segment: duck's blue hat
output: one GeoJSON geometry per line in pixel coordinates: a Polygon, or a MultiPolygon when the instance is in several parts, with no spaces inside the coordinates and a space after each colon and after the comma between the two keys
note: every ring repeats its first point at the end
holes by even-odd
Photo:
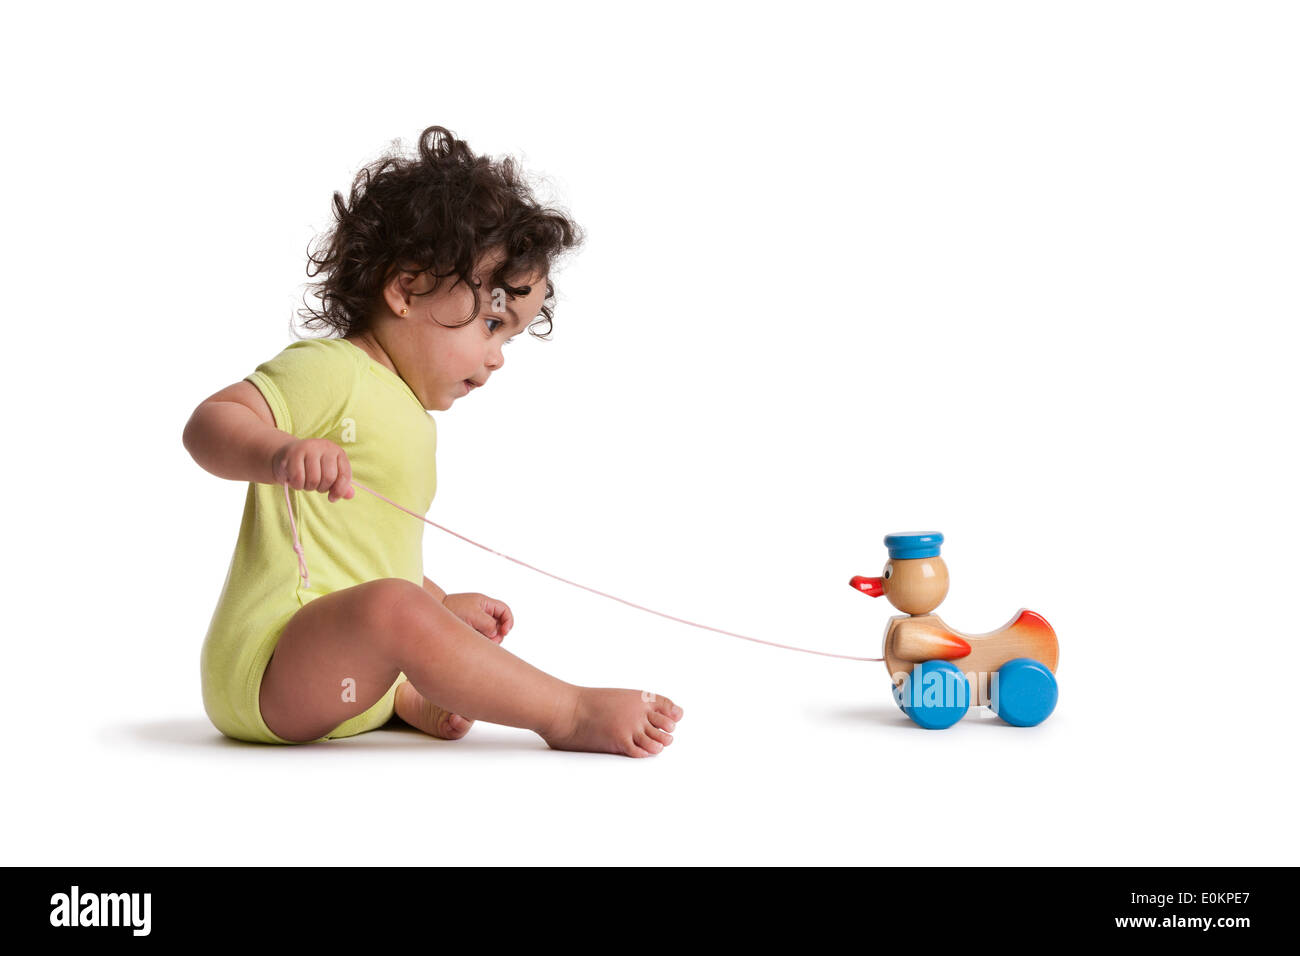
{"type": "Polygon", "coordinates": [[[944,537],[940,532],[911,533],[894,533],[885,536],[884,543],[888,549],[890,559],[910,559],[940,556],[940,550],[944,537]]]}

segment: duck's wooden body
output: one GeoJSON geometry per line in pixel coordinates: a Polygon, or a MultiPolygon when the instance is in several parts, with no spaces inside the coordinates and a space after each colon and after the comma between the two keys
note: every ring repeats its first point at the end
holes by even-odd
{"type": "Polygon", "coordinates": [[[897,687],[919,662],[938,659],[948,660],[966,676],[970,684],[972,705],[989,705],[989,677],[1008,661],[1018,658],[1031,658],[1040,662],[1055,674],[1059,655],[1059,647],[1055,631],[1040,614],[1021,608],[1006,626],[984,634],[970,635],[953,629],[933,613],[892,617],[886,629],[883,654],[888,672],[897,687]]]}

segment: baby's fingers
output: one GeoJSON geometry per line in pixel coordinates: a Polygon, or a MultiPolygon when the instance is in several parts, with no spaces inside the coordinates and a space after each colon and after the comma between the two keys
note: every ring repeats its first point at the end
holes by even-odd
{"type": "Polygon", "coordinates": [[[329,495],[329,500],[332,502],[342,499],[353,499],[355,492],[349,481],[351,480],[341,474],[330,488],[329,495]]]}
{"type": "Polygon", "coordinates": [[[323,492],[329,492],[331,501],[344,497],[352,497],[350,462],[342,449],[334,448],[321,455],[320,460],[321,475],[317,490],[323,492]]]}
{"type": "Polygon", "coordinates": [[[293,457],[286,463],[286,483],[291,489],[302,490],[308,487],[308,463],[306,459],[301,457],[293,457]]]}
{"type": "Polygon", "coordinates": [[[338,475],[338,466],[335,456],[331,454],[324,454],[319,460],[320,476],[314,490],[322,492],[330,491],[332,496],[332,490],[337,481],[338,475]]]}
{"type": "Polygon", "coordinates": [[[350,463],[345,453],[340,449],[337,454],[335,461],[336,477],[330,487],[330,501],[333,502],[341,498],[351,499],[355,492],[351,485],[351,474],[350,463]]]}
{"type": "Polygon", "coordinates": [[[308,491],[317,490],[321,487],[321,462],[319,456],[308,453],[303,456],[302,464],[303,468],[303,477],[301,486],[294,485],[308,491]]]}

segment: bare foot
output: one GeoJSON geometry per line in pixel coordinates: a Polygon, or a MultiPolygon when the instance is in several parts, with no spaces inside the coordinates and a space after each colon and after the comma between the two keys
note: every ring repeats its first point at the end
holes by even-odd
{"type": "Polygon", "coordinates": [[[551,748],[559,750],[611,753],[637,757],[651,756],[659,753],[672,742],[671,732],[684,712],[668,698],[634,690],[578,687],[573,709],[564,726],[551,735],[541,734],[551,748]]]}
{"type": "MultiPolygon", "coordinates": [[[[442,739],[453,740],[464,737],[474,722],[458,714],[451,713],[424,698],[407,680],[399,686],[395,695],[395,710],[401,719],[425,733],[442,739]]],[[[487,638],[497,644],[503,643],[504,634],[487,638]]]]}
{"type": "Polygon", "coordinates": [[[398,686],[394,702],[396,712],[403,721],[432,736],[448,740],[458,739],[466,735],[473,722],[457,714],[452,714],[429,701],[412,686],[408,679],[398,686]]]}

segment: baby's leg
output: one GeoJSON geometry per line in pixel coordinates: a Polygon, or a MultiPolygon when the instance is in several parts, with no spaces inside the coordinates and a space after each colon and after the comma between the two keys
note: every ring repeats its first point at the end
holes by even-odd
{"type": "Polygon", "coordinates": [[[637,691],[581,688],[549,676],[477,633],[418,584],[389,577],[324,595],[301,608],[286,626],[263,677],[260,694],[261,714],[270,729],[285,740],[312,741],[379,701],[401,671],[424,698],[465,717],[534,730],[552,747],[645,756],[662,751],[681,712],[670,700],[637,691]],[[356,700],[344,700],[340,691],[350,677],[356,700]]]}
{"type": "MultiPolygon", "coordinates": [[[[452,713],[423,697],[407,679],[397,687],[394,697],[394,711],[401,720],[429,735],[448,740],[460,739],[466,735],[474,722],[460,715],[452,713]]],[[[502,635],[489,637],[485,635],[484,639],[500,644],[504,640],[502,635]]]]}

